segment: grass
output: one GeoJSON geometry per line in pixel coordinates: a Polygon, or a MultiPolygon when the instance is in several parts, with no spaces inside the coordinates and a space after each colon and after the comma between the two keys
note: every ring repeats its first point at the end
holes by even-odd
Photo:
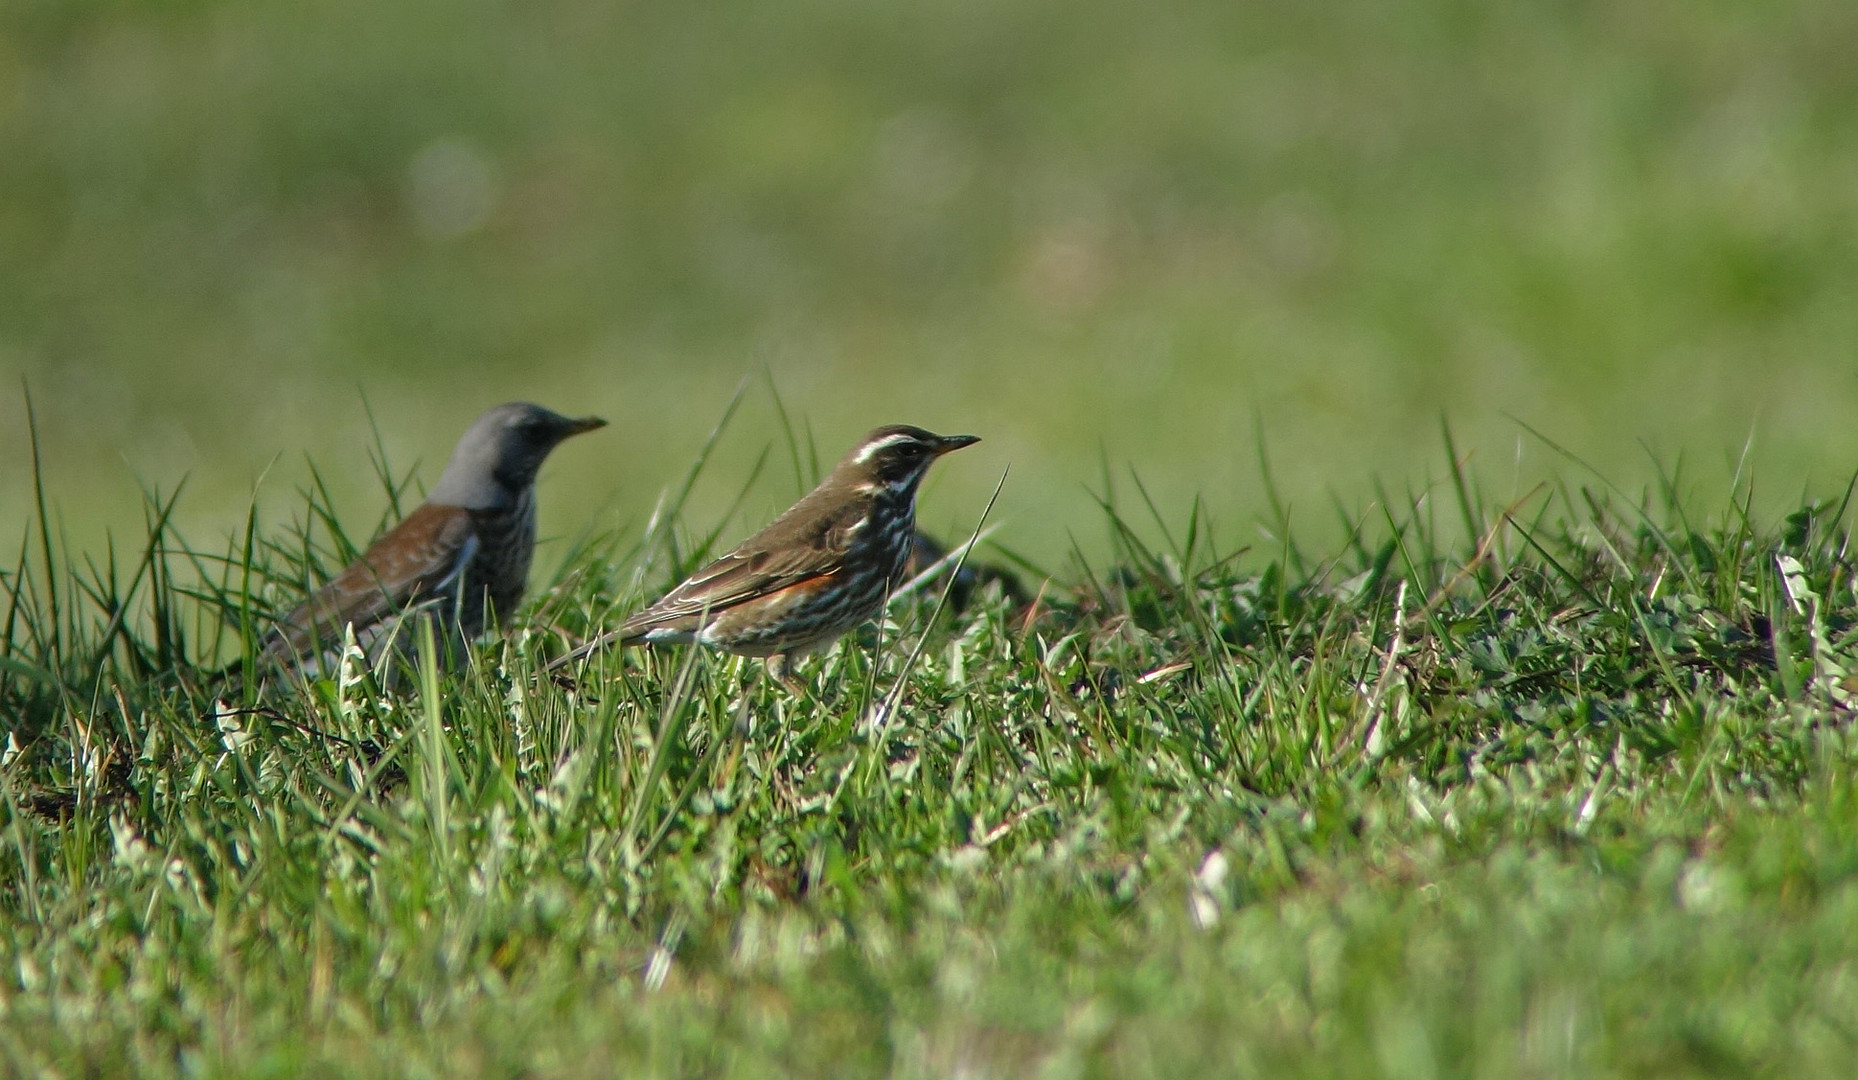
{"type": "Polygon", "coordinates": [[[1858,8],[1844,0],[1717,4],[1314,0],[1312,4],[751,0],[358,5],[352,0],[20,1],[0,6],[0,378],[34,394],[0,396],[0,535],[20,545],[0,574],[0,1076],[1845,1076],[1858,1042],[1858,801],[1852,783],[1858,623],[1843,469],[1857,456],[1858,266],[1858,8]],[[886,627],[803,669],[809,692],[794,699],[740,663],[696,652],[607,654],[563,682],[540,668],[791,498],[826,454],[892,419],[987,437],[934,478],[926,518],[945,540],[971,529],[1005,462],[1001,541],[975,553],[1025,587],[912,597],[886,627]],[[484,405],[517,397],[606,415],[615,426],[554,462],[542,497],[547,547],[530,605],[463,673],[418,672],[388,695],[358,676],[262,698],[215,681],[269,619],[415,500],[440,451],[484,405]],[[711,437],[705,422],[747,373],[787,396],[711,437]]]}
{"type": "Polygon", "coordinates": [[[314,489],[298,531],[254,527],[213,558],[170,526],[172,497],[149,497],[147,544],[93,560],[64,549],[44,518],[5,576],[0,708],[13,721],[0,788],[0,1072],[24,1076],[1501,1076],[1840,1076],[1858,1049],[1858,806],[1850,703],[1858,685],[1858,603],[1844,502],[1833,499],[1765,524],[1749,513],[1750,483],[1710,500],[1678,477],[1631,497],[1567,461],[1567,480],[1497,506],[1466,469],[1345,523],[1346,545],[1310,551],[1276,521],[1251,551],[1209,533],[1203,516],[1151,517],[1139,484],[1102,492],[1113,552],[1029,578],[1031,608],[984,584],[958,613],[912,597],[877,634],[802,667],[807,693],[795,698],[739,661],[695,651],[606,653],[567,680],[540,675],[545,660],[697,559],[714,539],[672,500],[638,537],[589,537],[473,666],[382,695],[363,676],[216,706],[207,668],[239,652],[242,631],[290,596],[309,561],[340,555],[314,489]]]}

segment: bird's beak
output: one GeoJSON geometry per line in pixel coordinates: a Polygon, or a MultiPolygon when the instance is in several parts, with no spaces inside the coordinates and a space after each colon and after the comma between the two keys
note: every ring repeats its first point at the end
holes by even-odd
{"type": "Polygon", "coordinates": [[[969,435],[940,436],[936,449],[936,455],[940,456],[976,443],[982,440],[977,436],[969,435]]]}
{"type": "Polygon", "coordinates": [[[564,437],[576,435],[607,426],[609,422],[599,417],[589,416],[570,420],[564,437]]]}

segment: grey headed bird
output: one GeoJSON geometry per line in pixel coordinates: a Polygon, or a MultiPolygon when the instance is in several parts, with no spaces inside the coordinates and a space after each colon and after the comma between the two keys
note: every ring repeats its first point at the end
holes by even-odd
{"type": "Polygon", "coordinates": [[[975,435],[940,436],[914,426],[878,427],[851,449],[815,489],[759,532],[699,570],[618,628],[590,641],[556,663],[556,667],[616,641],[622,644],[698,643],[740,655],[766,658],[771,673],[792,689],[788,671],[793,660],[826,647],[842,635],[880,613],[891,590],[903,581],[915,542],[915,497],[924,473],[940,456],[980,441],[975,435]]]}
{"type": "Polygon", "coordinates": [[[262,662],[314,675],[327,666],[343,643],[345,627],[353,626],[357,641],[374,664],[391,651],[411,656],[418,643],[409,613],[438,616],[442,648],[477,638],[489,621],[512,613],[524,594],[535,541],[535,479],[546,457],[564,439],[606,425],[600,417],[568,418],[533,404],[517,402],[498,405],[481,414],[456,444],[448,464],[425,501],[367,548],[360,557],[277,623],[262,641],[262,662]]]}

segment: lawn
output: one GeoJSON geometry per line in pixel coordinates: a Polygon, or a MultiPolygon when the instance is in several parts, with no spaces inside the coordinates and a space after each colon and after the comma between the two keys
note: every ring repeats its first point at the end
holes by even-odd
{"type": "Polygon", "coordinates": [[[256,536],[215,556],[170,531],[152,504],[153,542],[114,563],[71,561],[38,533],[5,577],[11,645],[0,667],[0,707],[17,722],[5,765],[0,920],[0,1071],[23,1076],[1568,1076],[1842,1075],[1858,1047],[1858,813],[1851,703],[1858,684],[1858,610],[1842,503],[1817,504],[1770,525],[1746,514],[1746,492],[1710,512],[1656,495],[1629,498],[1590,473],[1501,507],[1457,481],[1356,524],[1345,548],[1234,551],[1191,520],[1149,524],[1169,539],[1151,548],[1124,525],[1146,509],[1108,500],[1098,514],[1123,539],[1101,565],[1078,558],[1052,582],[1014,566],[1033,603],[984,581],[957,613],[936,588],[900,599],[886,625],[803,667],[798,697],[740,661],[693,651],[607,653],[555,677],[542,664],[699,556],[704,542],[673,513],[644,537],[587,536],[512,626],[457,674],[424,669],[387,694],[354,671],[294,692],[232,685],[194,661],[228,652],[309,560],[342,556],[328,528],[256,536]]]}

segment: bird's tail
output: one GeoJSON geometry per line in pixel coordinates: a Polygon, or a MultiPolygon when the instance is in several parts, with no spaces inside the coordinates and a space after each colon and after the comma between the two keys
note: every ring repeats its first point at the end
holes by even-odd
{"type": "Polygon", "coordinates": [[[568,653],[548,663],[543,669],[545,673],[552,672],[584,659],[609,647],[635,645],[644,642],[644,632],[627,625],[605,632],[585,642],[568,653]]]}

